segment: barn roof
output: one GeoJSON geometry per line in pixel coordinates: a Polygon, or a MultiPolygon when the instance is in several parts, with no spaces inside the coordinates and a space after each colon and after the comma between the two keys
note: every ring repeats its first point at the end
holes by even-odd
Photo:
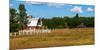
{"type": "Polygon", "coordinates": [[[29,19],[29,24],[28,22],[27,26],[37,26],[37,25],[39,18],[32,18],[30,19],[29,17],[28,21],[29,19]]]}

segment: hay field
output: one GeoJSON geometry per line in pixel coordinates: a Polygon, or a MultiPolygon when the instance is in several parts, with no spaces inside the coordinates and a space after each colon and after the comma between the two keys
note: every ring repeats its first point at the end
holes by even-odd
{"type": "Polygon", "coordinates": [[[12,36],[10,38],[10,48],[11,50],[27,48],[35,48],[48,47],[52,47],[63,46],[67,46],[82,45],[89,45],[94,44],[94,28],[74,28],[70,29],[56,29],[51,31],[51,33],[46,33],[31,35],[17,36],[16,37],[12,36]]]}

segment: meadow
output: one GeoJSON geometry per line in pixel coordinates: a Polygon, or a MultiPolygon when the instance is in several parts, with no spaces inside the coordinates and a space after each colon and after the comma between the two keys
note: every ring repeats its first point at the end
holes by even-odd
{"type": "Polygon", "coordinates": [[[68,29],[57,29],[53,30],[49,33],[43,33],[31,35],[24,35],[20,36],[22,35],[18,36],[10,36],[10,48],[11,50],[18,49],[22,49],[25,48],[23,49],[28,48],[37,48],[48,47],[52,47],[65,46],[69,46],[84,45],[90,45],[94,44],[94,28],[74,28],[70,29],[66,28],[68,29]]]}

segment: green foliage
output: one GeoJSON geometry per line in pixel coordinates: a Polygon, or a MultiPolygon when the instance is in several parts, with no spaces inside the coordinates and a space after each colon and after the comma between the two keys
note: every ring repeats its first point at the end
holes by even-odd
{"type": "Polygon", "coordinates": [[[81,24],[85,24],[81,26],[86,27],[84,26],[89,27],[94,27],[94,17],[79,17],[79,14],[74,15],[76,16],[70,18],[70,17],[67,16],[63,17],[54,17],[50,19],[43,19],[43,25],[46,26],[51,29],[60,28],[75,28],[79,26],[81,24]]]}
{"type": "Polygon", "coordinates": [[[16,32],[21,29],[24,29],[26,27],[27,21],[27,17],[26,10],[24,4],[20,4],[19,7],[19,13],[17,13],[17,12],[14,8],[10,8],[10,32],[16,32]]]}
{"type": "Polygon", "coordinates": [[[22,29],[24,29],[25,28],[28,21],[27,19],[27,15],[26,10],[24,4],[20,4],[19,7],[19,20],[22,25],[22,29]]]}
{"type": "Polygon", "coordinates": [[[16,16],[17,14],[15,9],[14,8],[10,8],[10,32],[14,32],[18,31],[18,29],[17,25],[18,25],[16,16]]]}
{"type": "Polygon", "coordinates": [[[64,28],[66,23],[65,22],[63,19],[64,18],[58,17],[54,17],[51,19],[44,19],[43,21],[43,25],[46,26],[51,29],[60,28],[64,28]]]}
{"type": "Polygon", "coordinates": [[[77,13],[74,18],[79,18],[79,14],[77,13]]]}

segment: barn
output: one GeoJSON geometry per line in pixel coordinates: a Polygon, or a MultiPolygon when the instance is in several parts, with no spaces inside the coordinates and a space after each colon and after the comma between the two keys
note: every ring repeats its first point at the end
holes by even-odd
{"type": "Polygon", "coordinates": [[[41,29],[42,27],[42,19],[40,18],[34,18],[30,16],[29,15],[28,20],[27,29],[41,29]]]}

